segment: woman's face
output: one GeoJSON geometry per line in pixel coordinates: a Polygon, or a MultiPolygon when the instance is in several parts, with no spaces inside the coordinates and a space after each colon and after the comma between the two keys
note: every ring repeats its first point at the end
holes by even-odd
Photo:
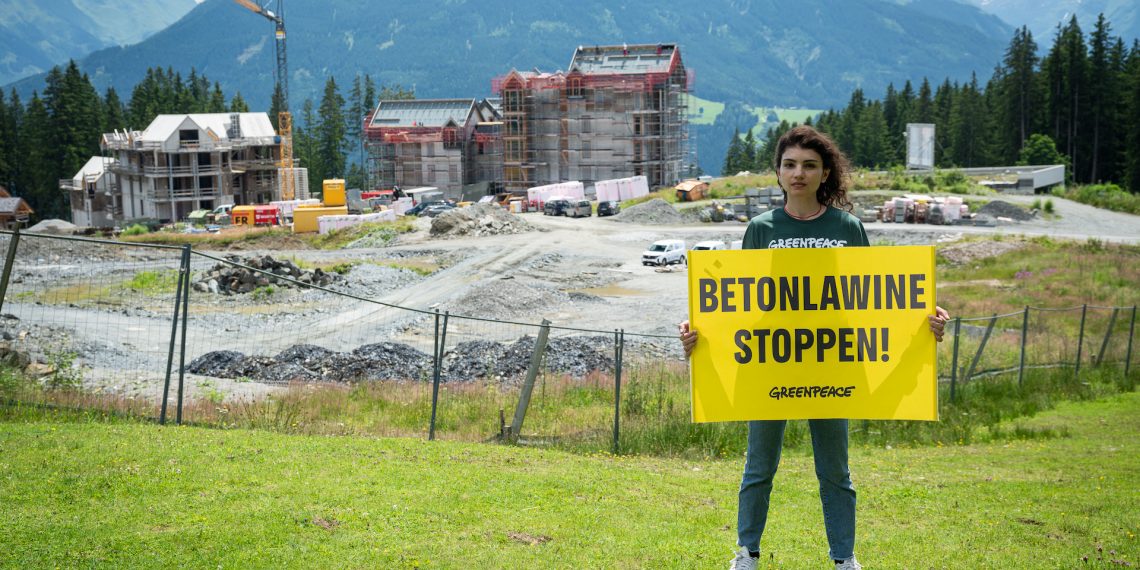
{"type": "Polygon", "coordinates": [[[825,168],[820,154],[814,150],[793,146],[785,149],[780,161],[778,177],[783,188],[788,194],[789,198],[796,197],[810,197],[815,200],[817,190],[826,179],[829,174],[829,169],[825,168]]]}

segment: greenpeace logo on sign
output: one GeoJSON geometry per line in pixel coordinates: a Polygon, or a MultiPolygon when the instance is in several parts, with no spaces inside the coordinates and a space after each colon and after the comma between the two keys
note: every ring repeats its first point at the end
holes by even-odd
{"type": "Polygon", "coordinates": [[[839,240],[824,238],[792,238],[788,239],[781,239],[771,240],[766,249],[808,248],[835,248],[844,247],[848,244],[846,240],[839,240]]]}
{"type": "Polygon", "coordinates": [[[855,386],[796,386],[792,387],[784,386],[773,386],[769,392],[769,397],[778,400],[786,398],[847,398],[851,397],[855,386]]]}

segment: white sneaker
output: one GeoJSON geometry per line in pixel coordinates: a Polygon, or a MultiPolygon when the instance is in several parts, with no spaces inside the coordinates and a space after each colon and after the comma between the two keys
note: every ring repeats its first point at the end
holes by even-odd
{"type": "Polygon", "coordinates": [[[852,557],[835,564],[835,570],[861,570],[862,566],[858,562],[855,557],[852,557]]]}
{"type": "Polygon", "coordinates": [[[739,549],[736,553],[734,558],[731,562],[729,570],[754,570],[757,568],[758,560],[757,558],[752,558],[747,548],[745,547],[739,547],[739,549]]]}

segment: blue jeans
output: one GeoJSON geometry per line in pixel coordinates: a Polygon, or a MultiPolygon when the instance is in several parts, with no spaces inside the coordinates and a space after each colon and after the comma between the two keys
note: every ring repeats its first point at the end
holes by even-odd
{"type": "MultiPolygon", "coordinates": [[[[855,537],[855,521],[856,493],[850,477],[848,465],[848,421],[844,419],[809,419],[816,473],[818,479],[826,533],[832,560],[843,560],[853,556],[855,537]]],[[[773,482],[780,460],[786,421],[782,420],[749,421],[747,458],[739,493],[738,520],[738,545],[757,552],[765,526],[773,482]]]]}

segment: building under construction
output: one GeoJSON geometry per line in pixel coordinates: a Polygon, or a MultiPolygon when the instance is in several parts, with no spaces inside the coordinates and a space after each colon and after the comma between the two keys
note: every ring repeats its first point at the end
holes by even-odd
{"type": "Polygon", "coordinates": [[[492,89],[501,98],[504,185],[509,192],[569,180],[579,180],[588,186],[599,180],[645,175],[651,187],[671,185],[680,180],[687,151],[686,99],[691,79],[682,62],[679,48],[673,44],[578,47],[566,72],[547,73],[513,71],[492,81],[492,89]]]}
{"type": "Polygon", "coordinates": [[[69,193],[73,218],[78,224],[96,226],[114,225],[122,221],[138,218],[151,218],[167,221],[183,220],[193,210],[208,209],[225,204],[261,204],[280,199],[280,180],[290,171],[296,179],[307,179],[303,168],[280,169],[280,140],[265,113],[211,114],[159,115],[144,131],[116,132],[103,134],[101,146],[111,157],[94,157],[71,179],[61,180],[61,188],[69,193]]]}
{"type": "MultiPolygon", "coordinates": [[[[458,197],[465,187],[480,182],[492,183],[499,179],[502,161],[499,129],[494,104],[472,99],[436,99],[432,100],[382,100],[366,120],[364,131],[369,163],[370,179],[380,188],[433,186],[445,191],[449,196],[458,197]]],[[[487,185],[489,191],[495,191],[496,185],[487,185]]]]}
{"type": "Polygon", "coordinates": [[[682,177],[688,139],[686,105],[691,79],[675,44],[578,47],[567,70],[551,73],[515,71],[492,79],[492,91],[499,97],[478,101],[472,99],[381,101],[365,123],[371,180],[379,187],[437,186],[457,198],[464,188],[482,188],[484,194],[505,191],[522,194],[530,187],[576,180],[589,187],[596,181],[645,175],[651,187],[672,185],[682,177]]]}

